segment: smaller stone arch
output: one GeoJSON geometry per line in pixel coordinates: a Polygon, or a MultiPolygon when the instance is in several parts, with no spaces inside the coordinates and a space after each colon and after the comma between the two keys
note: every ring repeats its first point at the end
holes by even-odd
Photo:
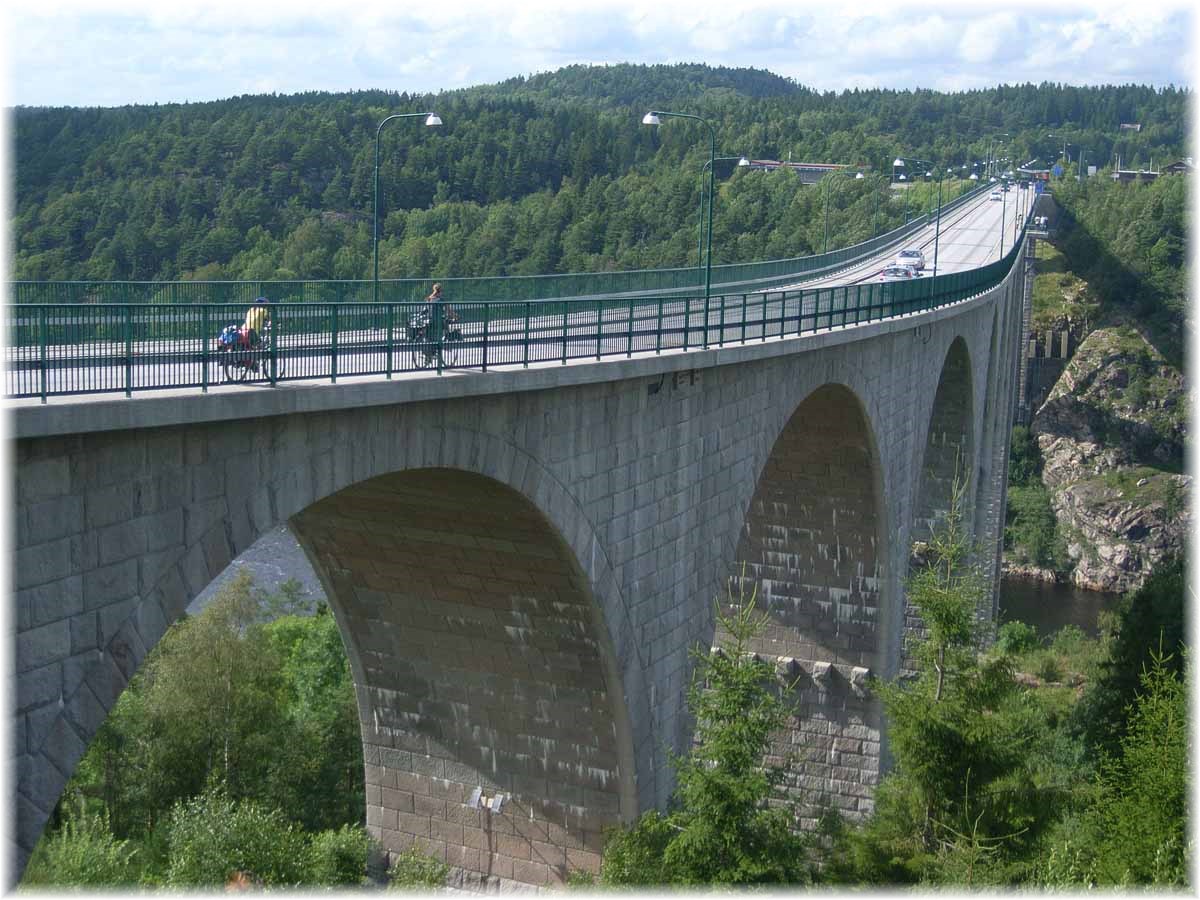
{"type": "MultiPolygon", "coordinates": [[[[952,493],[956,479],[964,483],[964,497],[973,496],[976,465],[974,447],[973,381],[970,356],[964,339],[959,335],[951,342],[943,362],[932,404],[918,476],[910,538],[915,546],[927,542],[944,522],[950,509],[952,493]]],[[[918,611],[905,599],[902,671],[914,671],[911,651],[914,640],[925,631],[918,611]]],[[[910,560],[910,569],[920,563],[916,554],[910,560]]]]}
{"type": "Polygon", "coordinates": [[[795,691],[795,712],[785,733],[777,736],[769,753],[778,760],[793,758],[780,789],[798,803],[803,827],[815,829],[820,808],[830,803],[852,817],[862,817],[873,809],[872,793],[880,772],[881,717],[878,702],[866,691],[867,676],[878,672],[887,642],[883,589],[888,561],[883,538],[886,518],[878,450],[864,406],[852,389],[831,382],[815,389],[797,406],[776,439],[758,478],[739,538],[733,574],[758,584],[758,604],[771,616],[768,627],[753,649],[774,663],[781,683],[795,691]]]}
{"type": "Polygon", "coordinates": [[[955,337],[946,353],[932,404],[919,473],[917,500],[911,534],[914,541],[926,541],[944,519],[949,507],[952,486],[956,477],[966,481],[968,497],[974,481],[974,431],[972,371],[966,343],[962,337],[955,337]]]}

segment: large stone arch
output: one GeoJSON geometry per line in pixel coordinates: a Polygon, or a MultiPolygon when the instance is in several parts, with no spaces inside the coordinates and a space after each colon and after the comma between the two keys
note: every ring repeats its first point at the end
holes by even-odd
{"type": "Polygon", "coordinates": [[[562,537],[526,497],[492,479],[460,470],[439,468],[402,471],[357,483],[306,508],[290,522],[325,585],[353,660],[366,764],[368,825],[390,854],[415,845],[461,869],[475,882],[543,884],[563,881],[568,868],[598,871],[604,830],[636,815],[631,731],[615,657],[587,579],[562,537]],[[498,813],[486,808],[486,798],[504,797],[498,813]],[[477,789],[485,799],[482,809],[470,799],[477,789]]]}
{"type": "Polygon", "coordinates": [[[881,725],[879,705],[866,691],[867,675],[878,672],[887,652],[882,587],[886,583],[885,514],[878,450],[863,404],[851,390],[839,384],[824,384],[803,399],[780,431],[760,472],[738,541],[734,574],[758,584],[758,605],[770,614],[769,626],[752,649],[775,663],[781,682],[795,683],[795,714],[769,753],[778,759],[792,759],[782,789],[798,804],[803,826],[813,828],[820,807],[830,803],[852,817],[862,817],[873,808],[872,790],[879,777],[881,725]]]}
{"type": "MultiPolygon", "coordinates": [[[[603,541],[571,492],[539,459],[500,436],[446,421],[431,408],[395,407],[389,410],[351,410],[139,430],[103,432],[17,443],[18,543],[16,588],[19,596],[15,746],[16,763],[14,872],[22,871],[60,794],[103,720],[148,653],[193,600],[242,552],[268,530],[350,485],[402,469],[441,465],[474,472],[510,486],[546,517],[551,532],[570,549],[605,623],[604,645],[617,675],[615,689],[621,761],[618,814],[625,818],[654,803],[657,780],[652,761],[656,742],[640,648],[603,541]],[[74,506],[50,517],[42,508],[74,506]]],[[[571,837],[572,866],[595,862],[571,837]]],[[[607,809],[615,792],[600,791],[591,800],[607,809]]]]}

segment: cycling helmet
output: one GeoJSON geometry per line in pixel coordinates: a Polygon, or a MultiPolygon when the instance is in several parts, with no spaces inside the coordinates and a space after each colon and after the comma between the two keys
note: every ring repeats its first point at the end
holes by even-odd
{"type": "Polygon", "coordinates": [[[264,296],[260,296],[254,301],[256,305],[263,304],[269,304],[273,302],[270,298],[264,296]]]}

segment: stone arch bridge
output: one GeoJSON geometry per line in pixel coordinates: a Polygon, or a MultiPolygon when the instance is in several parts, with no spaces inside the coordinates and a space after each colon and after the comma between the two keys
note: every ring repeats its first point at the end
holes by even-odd
{"type": "Polygon", "coordinates": [[[289,522],[324,584],[351,662],[362,724],[368,827],[393,854],[415,843],[461,870],[467,882],[554,884],[573,868],[596,869],[605,828],[667,803],[674,786],[668,750],[683,751],[692,737],[684,693],[691,674],[690,648],[714,643],[714,602],[743,563],[773,621],[760,646],[797,685],[801,710],[780,740],[803,751],[786,784],[806,817],[823,802],[858,817],[868,812],[887,749],[878,704],[863,684],[866,675],[892,676],[902,666],[908,550],[944,512],[957,465],[969,476],[969,520],[995,574],[1002,529],[1008,437],[1015,395],[1025,269],[1018,263],[998,288],[933,311],[792,338],[610,361],[428,378],[377,380],[19,407],[15,412],[15,857],[19,873],[86,745],[146,654],[183,610],[227,564],[275,524],[289,522]]]}

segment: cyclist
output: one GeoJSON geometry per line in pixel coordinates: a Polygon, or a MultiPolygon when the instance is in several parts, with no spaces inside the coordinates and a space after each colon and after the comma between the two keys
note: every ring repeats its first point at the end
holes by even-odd
{"type": "Polygon", "coordinates": [[[425,351],[426,358],[431,359],[435,352],[440,360],[442,356],[443,343],[445,335],[445,323],[456,321],[457,317],[453,310],[445,304],[441,283],[434,283],[431,293],[426,299],[429,311],[427,331],[427,338],[430,342],[430,346],[425,351]]]}
{"type": "MultiPolygon", "coordinates": [[[[270,307],[273,301],[267,297],[258,297],[251,308],[247,312],[243,326],[243,339],[248,347],[253,350],[258,348],[261,343],[261,335],[264,329],[270,325],[271,318],[270,307]]],[[[251,371],[257,371],[258,367],[257,359],[251,361],[251,371]]]]}

